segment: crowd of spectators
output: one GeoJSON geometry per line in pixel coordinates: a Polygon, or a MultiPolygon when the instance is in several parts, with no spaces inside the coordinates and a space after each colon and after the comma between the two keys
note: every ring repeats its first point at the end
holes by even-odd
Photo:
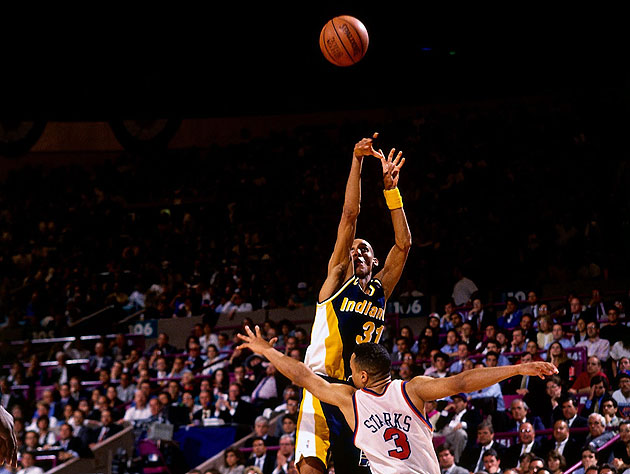
{"type": "MultiPolygon", "coordinates": [[[[124,154],[115,162],[17,169],[0,186],[0,354],[7,365],[2,383],[2,403],[15,414],[22,454],[44,447],[62,460],[68,456],[90,456],[90,448],[118,432],[126,421],[133,425],[137,439],[146,439],[153,424],[210,426],[231,422],[243,427],[239,435],[249,432],[256,417],[285,413],[275,432],[292,436],[300,391],[257,356],[234,349],[234,334],[214,331],[219,314],[241,324],[239,313],[261,308],[296,307],[313,305],[333,244],[351,148],[357,139],[375,130],[381,131],[382,145],[403,148],[408,158],[401,184],[414,243],[400,287],[392,297],[426,294],[444,296],[456,281],[451,300],[439,314],[432,314],[418,338],[408,327],[387,332],[397,377],[406,378],[421,374],[442,377],[475,367],[548,359],[558,366],[560,378],[511,380],[478,392],[436,402],[429,416],[446,442],[454,462],[465,463],[471,449],[480,447],[480,432],[517,431],[522,452],[496,456],[487,467],[481,454],[464,467],[495,474],[499,462],[523,472],[520,456],[531,451],[544,458],[548,451],[532,450],[537,428],[563,431],[561,420],[572,428],[576,418],[602,415],[605,427],[623,432],[630,407],[629,350],[626,322],[627,298],[605,301],[598,291],[583,302],[572,293],[560,307],[539,301],[533,291],[525,304],[511,299],[495,313],[463,270],[483,288],[540,287],[546,283],[621,278],[630,254],[627,222],[616,219],[612,211],[623,208],[627,170],[617,160],[601,161],[604,134],[576,105],[553,105],[544,99],[532,99],[518,104],[426,109],[409,118],[336,127],[314,126],[206,150],[173,150],[147,157],[124,154]],[[16,352],[4,339],[71,335],[80,317],[110,306],[107,333],[123,317],[142,310],[146,319],[205,316],[184,347],[172,347],[163,333],[155,346],[144,351],[122,335],[92,343],[72,342],[38,354],[28,341],[16,352]],[[574,346],[587,348],[586,371],[579,373],[574,346]],[[35,404],[34,388],[50,387],[35,404]],[[41,360],[57,360],[53,370],[40,366],[41,360]],[[65,364],[68,359],[88,359],[86,364],[65,364]],[[593,186],[607,192],[591,194],[593,186]]],[[[379,167],[368,162],[365,166],[361,223],[387,222],[379,167]]],[[[309,333],[287,321],[268,321],[263,330],[290,356],[301,360],[309,333]]],[[[289,469],[292,460],[281,452],[289,438],[275,440],[281,450],[266,452],[270,442],[257,430],[251,462],[267,474],[272,457],[289,469]]],[[[373,225],[363,232],[381,254],[392,244],[391,231],[377,232],[373,225]]],[[[574,442],[579,450],[589,435],[589,447],[603,435],[590,432],[574,442]]],[[[630,460],[618,448],[613,467],[620,470],[630,460]]]]}

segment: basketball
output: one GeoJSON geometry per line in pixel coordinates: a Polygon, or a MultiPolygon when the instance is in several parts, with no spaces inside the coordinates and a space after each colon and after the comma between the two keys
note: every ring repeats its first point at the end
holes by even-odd
{"type": "Polygon", "coordinates": [[[336,17],[327,22],[321,30],[319,42],[321,51],[326,59],[333,64],[343,67],[350,66],[357,63],[365,54],[367,50],[369,41],[367,30],[361,21],[351,16],[344,15],[336,17]]]}

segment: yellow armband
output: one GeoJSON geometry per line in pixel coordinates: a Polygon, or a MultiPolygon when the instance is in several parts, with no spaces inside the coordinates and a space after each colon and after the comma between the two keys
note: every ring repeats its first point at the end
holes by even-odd
{"type": "Polygon", "coordinates": [[[397,187],[389,190],[384,190],[384,194],[388,208],[391,210],[402,208],[403,206],[402,198],[398,188],[397,187]]]}

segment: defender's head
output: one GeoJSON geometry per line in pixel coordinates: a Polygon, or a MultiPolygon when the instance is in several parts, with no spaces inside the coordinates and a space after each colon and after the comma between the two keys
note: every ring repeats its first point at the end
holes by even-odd
{"type": "Polygon", "coordinates": [[[356,346],[350,360],[350,365],[352,372],[352,377],[354,385],[360,389],[365,387],[371,382],[376,382],[390,377],[391,369],[391,359],[386,349],[382,346],[378,344],[368,342],[356,346]]]}
{"type": "Polygon", "coordinates": [[[378,260],[374,255],[373,249],[369,242],[363,239],[354,239],[351,249],[351,256],[355,275],[361,278],[371,275],[374,267],[378,266],[378,260]]]}

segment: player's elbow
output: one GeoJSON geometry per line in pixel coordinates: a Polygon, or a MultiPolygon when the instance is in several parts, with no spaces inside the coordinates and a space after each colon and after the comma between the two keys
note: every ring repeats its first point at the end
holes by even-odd
{"type": "Polygon", "coordinates": [[[360,212],[360,205],[356,204],[358,205],[344,205],[342,213],[342,219],[351,221],[355,221],[357,219],[360,212]]]}
{"type": "Polygon", "coordinates": [[[411,248],[412,243],[412,239],[410,233],[408,233],[404,236],[396,239],[396,245],[400,250],[406,254],[408,254],[411,248]]]}

